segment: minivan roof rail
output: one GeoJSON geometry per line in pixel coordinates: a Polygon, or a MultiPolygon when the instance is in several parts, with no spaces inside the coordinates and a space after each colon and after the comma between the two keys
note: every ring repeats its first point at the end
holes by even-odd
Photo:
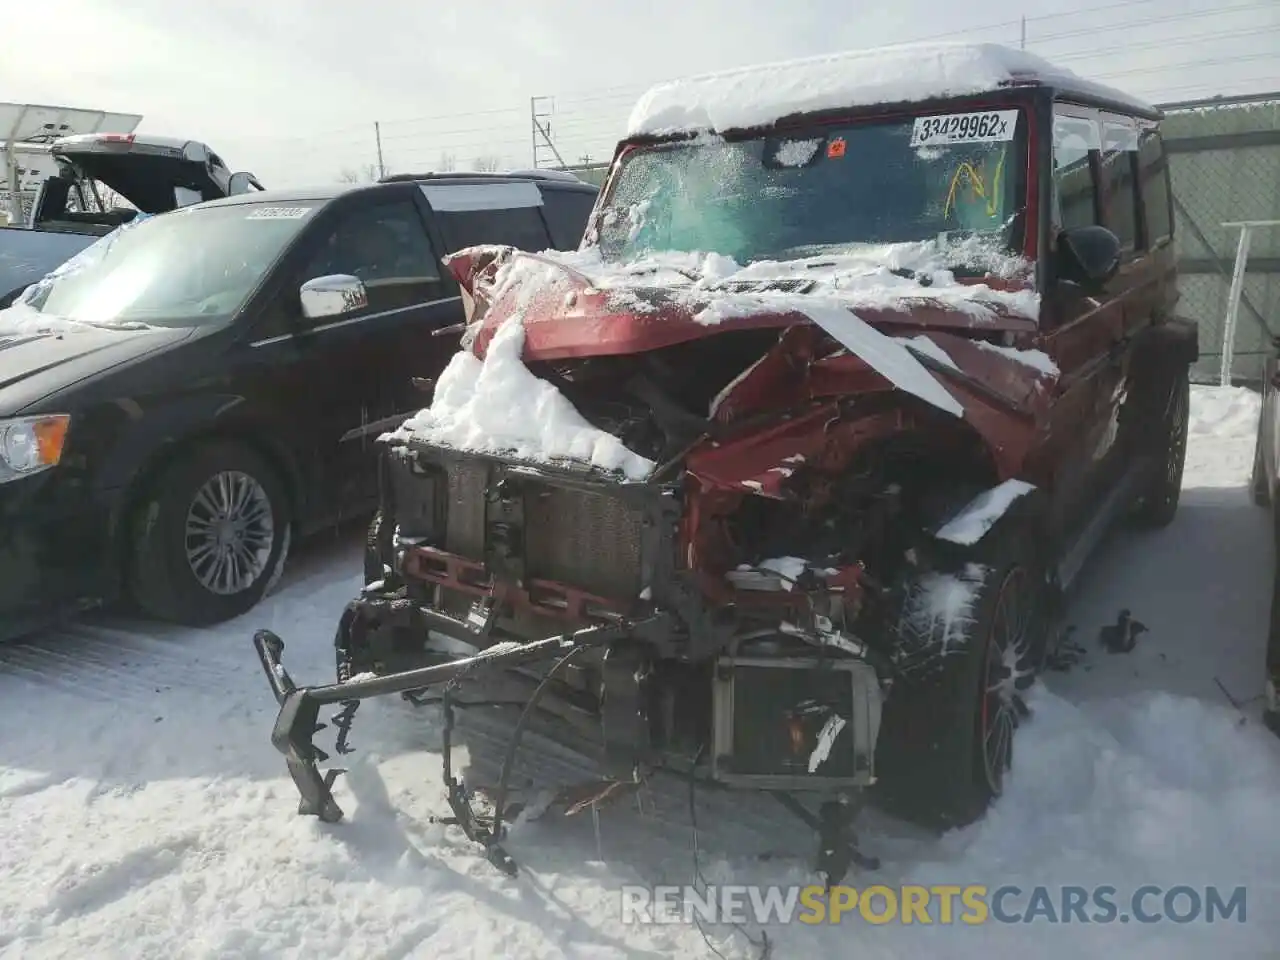
{"type": "Polygon", "coordinates": [[[563,171],[553,170],[523,170],[508,172],[478,171],[461,171],[387,174],[376,182],[383,183],[412,182],[426,180],[473,179],[505,179],[540,180],[590,185],[578,178],[563,171]]]}

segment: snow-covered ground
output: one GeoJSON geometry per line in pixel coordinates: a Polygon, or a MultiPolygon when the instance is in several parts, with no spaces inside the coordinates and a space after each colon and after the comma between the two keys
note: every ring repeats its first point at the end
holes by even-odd
{"type": "MultiPolygon", "coordinates": [[[[658,784],[642,800],[601,811],[598,835],[589,815],[516,824],[508,847],[523,869],[515,881],[496,873],[454,830],[428,822],[442,812],[436,712],[396,702],[368,702],[356,722],[352,774],[338,782],[348,820],[331,827],[294,815],[296,797],[267,738],[275,710],[249,641],[255,627],[271,627],[287,639],[287,662],[299,680],[330,678],[332,633],[342,606],[359,588],[358,535],[348,535],[303,554],[276,596],[240,621],[212,630],[181,630],[102,619],[0,649],[0,950],[4,957],[617,957],[714,956],[695,927],[626,925],[621,921],[620,885],[691,882],[688,794],[680,785],[658,784]]],[[[836,927],[787,926],[770,929],[775,957],[1064,957],[1274,957],[1280,922],[1274,908],[1280,886],[1280,743],[1259,727],[1257,698],[1235,710],[1217,683],[1239,701],[1259,697],[1272,558],[1265,513],[1246,496],[1257,400],[1247,391],[1198,388],[1193,397],[1193,426],[1181,512],[1171,528],[1150,534],[1119,533],[1095,560],[1070,611],[1088,658],[1070,674],[1052,673],[1032,692],[1033,720],[1020,732],[1007,793],[982,823],[936,840],[873,811],[862,825],[864,845],[884,858],[879,883],[1112,886],[1122,899],[1143,884],[1248,887],[1246,923],[868,925],[855,917],[836,927]],[[1124,606],[1151,628],[1130,655],[1107,655],[1093,637],[1124,606]]],[[[715,883],[807,883],[808,832],[771,802],[702,793],[697,808],[703,874],[715,883]]],[[[459,761],[483,780],[492,776],[509,720],[478,717],[463,715],[459,761]]],[[[534,740],[533,776],[572,780],[587,772],[576,760],[534,740]]],[[[710,939],[725,956],[754,956],[755,948],[728,927],[714,927],[710,939]]]]}

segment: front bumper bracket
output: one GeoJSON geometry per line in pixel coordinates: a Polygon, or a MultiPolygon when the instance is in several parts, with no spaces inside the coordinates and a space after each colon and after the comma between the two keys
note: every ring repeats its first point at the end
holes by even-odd
{"type": "MultiPolygon", "coordinates": [[[[360,700],[444,685],[446,727],[451,725],[452,710],[447,697],[459,681],[485,671],[508,669],[544,660],[561,660],[576,651],[601,647],[628,639],[659,634],[669,626],[665,613],[641,621],[610,623],[526,643],[503,642],[470,657],[379,676],[361,677],[343,682],[299,688],[282,663],[285,642],[275,633],[264,629],[256,632],[252,641],[279,709],[271,735],[272,745],[284,755],[288,770],[300,796],[298,814],[315,816],[325,822],[339,822],[344,815],[333,794],[334,779],[344,770],[334,768],[322,773],[318,765],[328,760],[328,754],[314,745],[313,736],[328,725],[318,722],[321,706],[343,705],[332,721],[338,733],[336,751],[341,754],[352,752],[346,741],[360,700]]],[[[449,738],[445,737],[443,754],[446,799],[455,816],[449,821],[461,827],[468,838],[486,845],[489,860],[509,874],[515,865],[497,845],[498,837],[485,832],[451,771],[449,738]]],[[[413,608],[412,615],[424,618],[429,628],[463,639],[475,633],[467,624],[439,612],[413,608]]],[[[351,630],[364,612],[386,613],[387,601],[358,600],[348,606],[338,631],[351,630]]]]}

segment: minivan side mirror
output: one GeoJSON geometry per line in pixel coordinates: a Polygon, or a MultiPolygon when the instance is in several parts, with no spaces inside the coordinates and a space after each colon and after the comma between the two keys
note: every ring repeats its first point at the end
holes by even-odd
{"type": "Polygon", "coordinates": [[[1122,249],[1119,239],[1112,231],[1100,225],[1087,225],[1064,230],[1059,234],[1057,249],[1057,273],[1060,278],[1074,283],[1089,292],[1097,292],[1111,280],[1119,269],[1122,249]]]}
{"type": "Polygon", "coordinates": [[[367,291],[362,281],[353,275],[335,274],[310,279],[300,286],[300,299],[303,316],[311,320],[351,313],[368,306],[367,291]]]}
{"type": "Polygon", "coordinates": [[[227,196],[234,196],[263,190],[251,173],[244,171],[233,173],[228,179],[227,196]]]}

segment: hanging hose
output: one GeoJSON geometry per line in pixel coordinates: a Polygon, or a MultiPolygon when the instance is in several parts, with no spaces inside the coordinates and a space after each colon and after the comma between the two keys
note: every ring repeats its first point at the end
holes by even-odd
{"type": "Polygon", "coordinates": [[[531,695],[519,717],[511,738],[503,764],[499,783],[495,798],[495,808],[492,831],[494,837],[500,837],[510,778],[523,732],[528,720],[551,681],[559,671],[587,648],[579,646],[563,656],[549,669],[531,695]]]}

